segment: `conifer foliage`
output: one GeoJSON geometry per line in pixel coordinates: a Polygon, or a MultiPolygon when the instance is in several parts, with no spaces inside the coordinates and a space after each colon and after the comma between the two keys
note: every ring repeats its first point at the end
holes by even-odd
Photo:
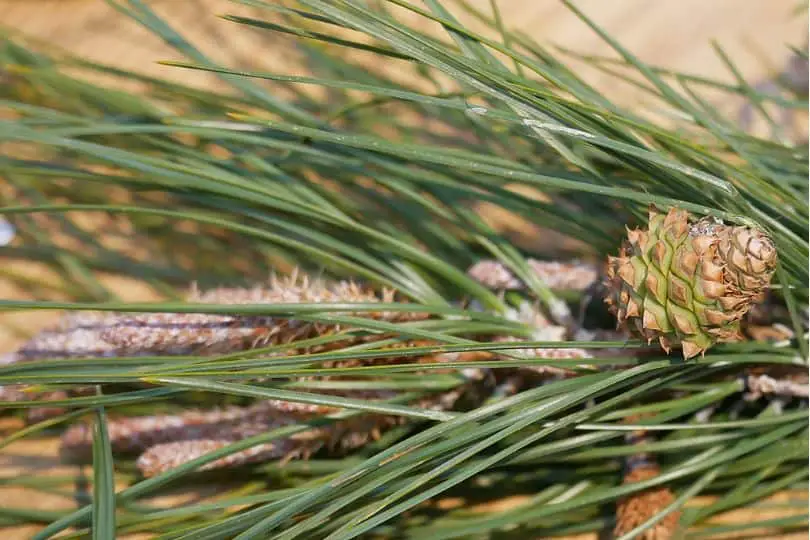
{"type": "MultiPolygon", "coordinates": [[[[592,533],[624,539],[763,534],[775,537],[806,530],[807,448],[808,157],[806,144],[783,125],[786,114],[807,111],[806,87],[721,82],[646,65],[569,1],[563,3],[605,41],[608,57],[585,57],[505,27],[494,0],[484,12],[467,1],[239,0],[221,22],[273,38],[263,56],[294,49],[300,61],[294,74],[218,65],[143,0],[108,0],[112,7],[174,47],[185,60],[168,62],[165,70],[198,70],[219,78],[217,89],[200,88],[92,62],[6,30],[0,50],[0,214],[15,231],[1,256],[46,267],[50,281],[5,270],[3,276],[31,293],[29,300],[1,300],[3,310],[65,310],[60,324],[31,330],[26,343],[0,360],[1,413],[29,423],[0,441],[0,447],[59,431],[65,462],[92,463],[92,494],[65,477],[2,478],[3,484],[74,495],[79,507],[44,512],[19,506],[0,509],[1,524],[36,523],[42,539],[65,533],[114,539],[139,532],[167,539],[534,538],[592,533]],[[585,64],[644,90],[646,107],[624,108],[577,73],[585,64]],[[163,299],[152,303],[123,303],[109,275],[137,279],[163,299]],[[771,137],[755,136],[719,104],[746,103],[746,126],[755,116],[770,127],[771,137]],[[192,501],[174,502],[164,494],[202,486],[192,501]],[[496,213],[517,224],[519,237],[495,223],[496,213]],[[737,509],[752,517],[729,524],[723,514],[737,509]],[[554,231],[555,245],[530,241],[554,231]]],[[[718,48],[719,57],[739,76],[729,55],[718,48]]]]}

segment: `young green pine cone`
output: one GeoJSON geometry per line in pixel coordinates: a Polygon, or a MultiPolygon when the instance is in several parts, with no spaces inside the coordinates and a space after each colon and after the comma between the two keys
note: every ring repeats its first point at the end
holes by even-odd
{"type": "Polygon", "coordinates": [[[657,338],[668,353],[673,345],[680,344],[687,359],[705,351],[716,342],[741,340],[739,325],[742,318],[768,287],[775,269],[777,257],[775,246],[764,232],[743,226],[730,226],[710,217],[694,221],[686,211],[673,208],[665,216],[651,206],[647,230],[628,230],[628,238],[618,257],[608,257],[608,303],[617,317],[620,326],[626,325],[650,342],[657,338]]]}

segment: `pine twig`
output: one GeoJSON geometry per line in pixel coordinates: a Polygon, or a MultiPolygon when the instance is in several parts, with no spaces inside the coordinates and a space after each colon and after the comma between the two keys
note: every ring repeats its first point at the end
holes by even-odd
{"type": "Polygon", "coordinates": [[[807,398],[810,396],[810,387],[806,381],[802,382],[798,382],[788,379],[777,379],[763,373],[762,375],[749,375],[746,379],[746,392],[745,396],[747,400],[755,400],[765,396],[774,396],[807,398]]]}

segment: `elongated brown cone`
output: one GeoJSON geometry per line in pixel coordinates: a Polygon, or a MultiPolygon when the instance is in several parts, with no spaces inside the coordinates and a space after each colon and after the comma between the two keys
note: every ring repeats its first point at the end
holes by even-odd
{"type": "MultiPolygon", "coordinates": [[[[279,428],[292,425],[338,411],[334,407],[286,402],[277,400],[265,400],[248,407],[233,407],[204,411],[188,411],[178,414],[109,419],[107,425],[113,452],[118,453],[142,452],[136,463],[144,476],[153,476],[232,443],[279,428]]],[[[202,470],[230,467],[279,459],[283,461],[308,457],[322,448],[343,452],[361,447],[391,428],[407,422],[406,418],[390,415],[368,413],[321,427],[314,428],[271,442],[258,445],[207,464],[202,470]]],[[[75,424],[62,435],[62,456],[70,461],[85,462],[90,456],[92,441],[92,425],[75,424]]],[[[418,400],[412,404],[418,407],[436,410],[449,410],[469,387],[463,385],[457,388],[418,400]]],[[[396,396],[393,392],[381,391],[354,392],[350,393],[351,397],[377,401],[396,396]]]]}
{"type": "MultiPolygon", "coordinates": [[[[658,486],[642,490],[622,498],[617,503],[614,537],[619,538],[630,533],[648,521],[675,501],[675,496],[668,486],[658,486]]],[[[639,452],[626,458],[623,484],[627,485],[652,479],[660,475],[661,471],[653,456],[643,452],[639,452]]],[[[675,537],[681,515],[679,511],[672,511],[636,537],[641,540],[668,540],[675,537]]],[[[625,437],[629,445],[640,446],[650,442],[647,430],[640,429],[631,432],[625,437]]],[[[629,424],[636,423],[643,419],[644,415],[626,417],[625,422],[629,424]]]]}
{"type": "MultiPolygon", "coordinates": [[[[357,342],[367,342],[386,338],[380,333],[357,336],[347,334],[346,338],[331,343],[297,348],[294,342],[310,338],[335,334],[349,329],[346,325],[298,320],[292,317],[256,315],[187,313],[112,313],[80,312],[66,315],[55,325],[37,334],[14,353],[0,357],[0,365],[43,359],[72,358],[93,358],[147,355],[210,355],[242,351],[269,345],[291,344],[290,352],[319,352],[357,342]]],[[[394,290],[375,291],[350,281],[333,282],[314,278],[296,270],[288,277],[273,277],[268,284],[246,288],[217,288],[202,292],[194,288],[188,296],[188,302],[220,305],[322,303],[391,303],[397,298],[394,290]]],[[[400,322],[427,319],[428,314],[416,310],[403,312],[374,311],[346,312],[341,314],[390,322],[400,322]]],[[[23,392],[24,387],[0,386],[0,401],[47,400],[50,394],[23,392]]],[[[34,422],[64,412],[61,408],[32,409],[31,417],[34,422]]]]}
{"type": "MultiPolygon", "coordinates": [[[[145,476],[153,476],[235,442],[279,428],[296,424],[340,411],[332,406],[292,402],[270,399],[245,407],[205,410],[192,410],[170,415],[109,418],[107,427],[113,453],[141,453],[135,464],[145,476]]],[[[365,413],[320,427],[315,427],[275,441],[257,445],[212,462],[201,468],[207,470],[277,460],[305,459],[322,448],[340,453],[358,448],[377,438],[387,430],[407,422],[407,418],[388,414],[365,413]]],[[[463,395],[474,395],[480,382],[475,374],[469,374],[458,387],[428,395],[410,403],[416,407],[434,410],[449,410],[463,395]]],[[[75,424],[62,435],[62,455],[67,460],[82,463],[90,458],[92,450],[92,426],[88,424],[75,424]]],[[[349,359],[327,364],[333,367],[353,367],[379,365],[396,361],[400,363],[430,364],[465,360],[464,353],[440,353],[442,354],[396,358],[349,359]]],[[[399,393],[388,390],[341,390],[324,391],[315,389],[312,393],[348,397],[373,402],[394,398],[399,393]]],[[[341,377],[319,376],[309,380],[352,380],[341,377]]],[[[416,346],[425,343],[413,342],[416,346]]],[[[404,343],[401,348],[412,344],[404,343]]]]}
{"type": "MultiPolygon", "coordinates": [[[[121,314],[101,331],[102,339],[113,346],[119,355],[135,355],[156,351],[162,354],[218,354],[286,343],[336,333],[347,328],[339,324],[309,322],[283,317],[203,314],[199,313],[141,313],[137,314],[121,314]]],[[[256,304],[325,303],[363,303],[394,302],[394,290],[384,290],[381,294],[351,282],[326,282],[295,272],[290,277],[272,278],[269,288],[264,286],[245,289],[235,288],[217,288],[205,292],[193,291],[188,300],[193,303],[208,303],[226,305],[256,304]]],[[[395,322],[424,319],[428,316],[419,312],[380,312],[342,313],[344,314],[395,322]]]]}
{"type": "MultiPolygon", "coordinates": [[[[548,287],[555,290],[584,291],[599,278],[597,268],[589,264],[572,261],[568,262],[544,261],[528,258],[527,263],[536,278],[543,282],[548,287]]],[[[491,260],[481,260],[468,269],[468,275],[488,288],[499,290],[525,290],[528,286],[504,264],[499,261],[491,260]]]]}
{"type": "MultiPolygon", "coordinates": [[[[209,355],[241,351],[263,346],[291,343],[299,340],[336,333],[347,329],[346,325],[303,321],[283,316],[189,313],[106,313],[83,312],[67,315],[54,326],[37,334],[17,351],[0,359],[0,363],[7,364],[47,358],[92,358],[155,354],[164,355],[190,354],[209,355]]],[[[193,289],[187,298],[190,304],[217,304],[221,305],[323,303],[390,303],[396,299],[393,289],[378,292],[349,281],[330,282],[312,278],[296,271],[289,277],[273,277],[269,284],[247,288],[217,288],[203,292],[193,289]]],[[[348,311],[341,314],[392,322],[400,322],[427,319],[428,314],[415,310],[411,312],[348,311]]]]}
{"type": "Polygon", "coordinates": [[[702,353],[718,341],[733,341],[741,339],[740,320],[768,288],[776,266],[777,256],[774,244],[764,232],[748,227],[726,225],[714,218],[695,220],[684,210],[673,208],[665,216],[651,206],[648,229],[628,230],[628,238],[618,257],[608,257],[608,303],[617,317],[620,326],[626,326],[650,342],[656,338],[667,352],[674,346],[680,344],[686,359],[702,353]]]}
{"type": "MultiPolygon", "coordinates": [[[[617,523],[614,533],[617,538],[628,533],[646,522],[656,514],[674,502],[675,498],[672,492],[666,487],[660,486],[645,490],[619,500],[617,507],[617,523]]],[[[674,538],[680,516],[680,512],[673,512],[635,538],[643,540],[668,540],[674,538]]],[[[660,474],[660,468],[654,464],[649,464],[635,469],[624,477],[624,484],[630,484],[647,480],[654,478],[660,474]]]]}

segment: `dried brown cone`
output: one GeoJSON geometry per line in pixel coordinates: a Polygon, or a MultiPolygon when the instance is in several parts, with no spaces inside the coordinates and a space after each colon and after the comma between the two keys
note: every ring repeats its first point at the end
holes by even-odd
{"type": "MultiPolygon", "coordinates": [[[[657,486],[620,499],[617,505],[617,522],[614,532],[615,536],[619,537],[630,532],[647,521],[656,514],[674,502],[675,498],[674,494],[665,486],[657,486]]],[[[643,540],[666,540],[674,538],[678,528],[680,513],[676,511],[670,513],[636,538],[643,540]]],[[[624,476],[624,485],[640,482],[654,478],[660,474],[659,466],[652,464],[637,467],[624,476]]]]}
{"type": "Polygon", "coordinates": [[[102,332],[117,320],[115,314],[88,312],[77,312],[66,315],[54,325],[40,332],[20,347],[8,363],[12,363],[37,359],[107,357],[115,356],[117,351],[113,345],[102,338],[102,332]]]}
{"type": "MultiPolygon", "coordinates": [[[[248,407],[230,407],[226,409],[207,411],[189,411],[182,414],[112,419],[108,421],[108,431],[113,451],[117,453],[142,452],[136,463],[145,476],[153,476],[232,443],[282,427],[296,424],[337,412],[333,407],[273,400],[265,400],[248,407]]],[[[404,422],[403,418],[396,416],[364,413],[321,427],[315,427],[289,437],[252,447],[205,465],[203,469],[237,466],[277,459],[284,461],[296,458],[306,458],[323,447],[340,453],[357,448],[377,438],[385,431],[404,422]]],[[[63,455],[72,460],[84,460],[89,456],[92,446],[92,428],[86,425],[74,425],[63,434],[63,455]]],[[[443,410],[450,409],[467,389],[465,384],[455,389],[426,397],[412,404],[419,407],[443,410]]],[[[389,399],[395,396],[393,391],[329,391],[328,395],[339,395],[373,401],[389,399]]],[[[456,360],[455,355],[436,355],[403,360],[415,363],[432,363],[456,360]]],[[[367,365],[390,361],[383,359],[352,360],[332,364],[336,367],[367,365]]]]}
{"type": "MultiPolygon", "coordinates": [[[[137,462],[138,466],[147,477],[153,475],[196,458],[213,449],[282,427],[296,424],[320,416],[336,412],[335,408],[274,400],[264,400],[248,407],[233,407],[204,411],[189,411],[179,414],[110,419],[108,423],[108,433],[114,453],[142,453],[137,462]]],[[[207,465],[205,469],[244,464],[259,461],[307,456],[326,445],[340,446],[332,440],[362,428],[365,436],[372,437],[376,429],[383,430],[395,424],[398,419],[381,415],[360,415],[361,420],[345,420],[320,428],[314,428],[298,435],[247,449],[207,465]]],[[[83,461],[89,457],[92,446],[92,426],[79,424],[68,429],[62,437],[62,455],[74,461],[83,461]]],[[[391,397],[390,393],[367,394],[363,397],[380,399],[391,397]]],[[[350,441],[359,440],[359,437],[345,439],[350,441]]]]}
{"type": "MultiPolygon", "coordinates": [[[[60,390],[40,392],[31,392],[26,390],[27,387],[23,385],[12,385],[10,386],[0,387],[0,401],[11,402],[40,401],[52,401],[63,400],[71,397],[70,393],[66,391],[60,390]]],[[[33,424],[67,413],[68,409],[62,406],[54,405],[56,406],[43,406],[30,408],[25,413],[25,421],[29,424],[33,424]]]]}
{"type": "MultiPolygon", "coordinates": [[[[37,334],[14,353],[3,358],[3,363],[13,363],[38,359],[89,358],[158,354],[163,355],[209,355],[248,350],[256,347],[292,343],[299,340],[337,333],[347,329],[343,325],[306,322],[282,317],[180,313],[148,313],[138,314],[81,312],[66,315],[55,325],[37,334]]],[[[321,303],[386,303],[395,301],[395,291],[385,289],[380,293],[348,281],[330,282],[311,278],[296,271],[289,277],[273,277],[268,285],[249,288],[218,288],[203,292],[193,289],[187,299],[191,302],[229,305],[250,304],[321,303]]],[[[381,312],[359,312],[355,316],[395,322],[424,319],[428,314],[416,312],[381,312]]],[[[0,387],[0,400],[47,400],[47,394],[21,392],[22,388],[0,387]]],[[[381,339],[382,334],[350,338],[316,348],[297,348],[293,345],[290,352],[312,352],[345,346],[353,341],[381,339]]],[[[55,408],[32,409],[31,418],[37,420],[63,413],[65,409],[55,408]]]]}
{"type": "MultiPolygon", "coordinates": [[[[54,325],[37,334],[15,352],[6,356],[3,363],[10,364],[41,359],[84,357],[103,357],[114,356],[115,352],[114,347],[101,338],[101,333],[113,318],[110,314],[100,313],[80,312],[66,315],[54,325]]],[[[22,401],[63,399],[70,396],[62,391],[54,392],[30,392],[25,385],[0,386],[0,401],[22,401]]],[[[64,413],[68,410],[63,407],[41,407],[30,409],[25,417],[29,423],[35,423],[64,413]]]]}
{"type": "MultiPolygon", "coordinates": [[[[667,486],[655,486],[635,493],[620,499],[617,504],[614,534],[617,538],[629,533],[646,522],[675,501],[675,496],[667,486]]],[[[645,481],[660,475],[660,468],[651,456],[644,453],[639,453],[629,457],[626,461],[626,470],[623,480],[624,485],[645,481]]],[[[680,519],[680,511],[673,511],[635,538],[643,540],[667,540],[675,537],[680,519]]],[[[644,429],[631,432],[626,439],[631,446],[646,443],[647,433],[644,429]]],[[[625,419],[625,423],[630,424],[638,422],[644,416],[635,415],[625,419]]]]}
{"type": "MultiPolygon", "coordinates": [[[[536,277],[549,288],[555,290],[583,291],[589,288],[598,278],[598,270],[593,266],[585,263],[573,262],[542,261],[535,259],[528,259],[527,263],[536,277]]],[[[510,270],[506,265],[496,260],[481,260],[468,269],[468,275],[486,287],[497,290],[519,290],[526,289],[527,285],[510,270]]]]}
{"type": "MultiPolygon", "coordinates": [[[[92,395],[93,387],[74,387],[64,390],[43,390],[35,389],[29,385],[19,384],[0,386],[0,402],[60,401],[74,397],[92,395]]],[[[53,418],[69,412],[69,407],[59,404],[28,407],[23,415],[27,424],[33,424],[53,418]]]]}
{"type": "Polygon", "coordinates": [[[673,208],[665,216],[651,206],[648,228],[628,230],[628,238],[618,257],[608,257],[608,296],[606,300],[617,317],[620,326],[626,326],[651,342],[655,338],[668,353],[673,345],[681,344],[686,359],[702,353],[718,341],[733,341],[741,339],[740,321],[768,288],[776,266],[777,256],[774,244],[764,232],[744,226],[730,226],[712,218],[694,219],[684,210],[673,208]]]}
{"type": "MultiPolygon", "coordinates": [[[[533,347],[509,349],[497,353],[484,351],[477,360],[514,359],[515,356],[533,360],[543,359],[550,360],[583,360],[570,368],[532,363],[521,367],[495,370],[494,377],[497,385],[496,394],[501,396],[510,395],[526,389],[534,387],[547,381],[578,376],[582,369],[596,369],[587,361],[597,355],[602,356],[606,351],[602,350],[594,351],[576,347],[533,347]]],[[[554,324],[546,317],[538,304],[530,302],[522,302],[517,308],[508,310],[506,317],[513,321],[522,323],[531,329],[530,340],[550,342],[568,342],[569,328],[554,324]]],[[[496,343],[507,343],[527,340],[527,338],[509,335],[500,335],[490,339],[496,343]]]]}
{"type": "MultiPolygon", "coordinates": [[[[138,314],[82,312],[66,315],[59,323],[41,332],[26,343],[15,353],[4,359],[4,363],[50,358],[90,358],[155,354],[215,354],[240,351],[262,346],[289,343],[302,339],[336,333],[346,329],[338,324],[314,323],[281,317],[184,313],[142,313],[138,314]]],[[[227,305],[254,304],[329,303],[389,303],[395,300],[395,291],[385,289],[381,294],[348,281],[328,282],[294,272],[290,277],[273,277],[268,285],[249,288],[218,288],[203,292],[193,289],[188,298],[188,302],[227,305]]],[[[425,319],[428,314],[416,312],[363,312],[351,315],[394,322],[425,319]]]]}
{"type": "MultiPolygon", "coordinates": [[[[277,345],[336,333],[346,329],[339,324],[319,323],[272,316],[221,315],[186,313],[145,313],[130,315],[122,315],[102,332],[102,338],[113,346],[120,355],[142,354],[149,352],[168,354],[215,354],[240,351],[265,346],[277,345]]],[[[330,283],[294,273],[291,277],[272,278],[269,286],[246,289],[232,288],[220,288],[201,293],[195,290],[189,297],[190,302],[227,305],[256,304],[331,303],[363,303],[394,302],[395,292],[387,289],[380,294],[351,282],[330,283]]],[[[427,314],[415,312],[364,312],[352,315],[394,322],[427,318],[427,314]]]]}
{"type": "MultiPolygon", "coordinates": [[[[594,357],[588,350],[580,348],[547,347],[543,348],[518,349],[507,351],[512,354],[531,359],[564,360],[584,360],[578,367],[589,367],[587,360],[594,357]]],[[[545,365],[534,364],[521,367],[514,370],[524,383],[521,387],[529,386],[536,381],[551,378],[567,378],[577,376],[578,372],[574,369],[545,365]]],[[[517,338],[509,336],[496,338],[496,342],[506,343],[514,341],[521,341],[517,338]]]]}
{"type": "MultiPolygon", "coordinates": [[[[404,422],[402,417],[367,414],[345,420],[338,421],[327,426],[307,430],[288,437],[250,447],[211,462],[201,467],[200,470],[235,467],[275,460],[285,462],[294,459],[306,459],[316,452],[323,448],[339,453],[359,448],[376,439],[385,431],[404,422]]],[[[137,460],[137,466],[147,478],[172,469],[189,461],[243,439],[246,437],[220,437],[213,433],[211,438],[198,438],[157,444],[146,449],[137,460]]],[[[268,424],[262,433],[291,424],[280,422],[276,424],[268,424]]]]}
{"type": "MultiPolygon", "coordinates": [[[[223,438],[242,438],[260,433],[277,426],[293,422],[298,418],[302,418],[306,408],[301,406],[301,415],[296,414],[298,410],[280,405],[275,408],[272,399],[250,407],[231,407],[206,411],[193,410],[174,415],[160,415],[136,417],[112,418],[108,421],[108,434],[113,452],[139,452],[157,444],[181,440],[223,438]]],[[[62,436],[62,450],[66,456],[81,458],[90,450],[92,442],[92,426],[77,424],[68,429],[62,436]]]]}

